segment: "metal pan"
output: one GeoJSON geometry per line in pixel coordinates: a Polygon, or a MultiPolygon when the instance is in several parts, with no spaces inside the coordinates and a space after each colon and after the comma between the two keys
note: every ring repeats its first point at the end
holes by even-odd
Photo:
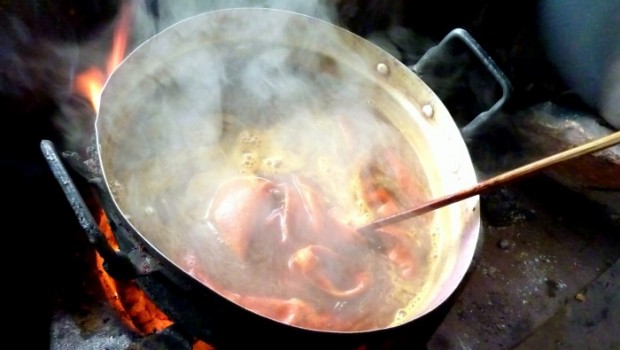
{"type": "Polygon", "coordinates": [[[145,42],[127,57],[105,84],[96,123],[96,141],[104,191],[109,195],[108,212],[119,213],[120,226],[131,231],[147,254],[201,285],[208,293],[258,317],[305,330],[333,333],[360,333],[395,327],[424,316],[446,300],[458,286],[471,263],[480,229],[479,198],[470,198],[378,233],[375,239],[357,238],[355,228],[394,208],[377,202],[376,194],[387,188],[399,200],[389,202],[397,207],[460,190],[477,183],[475,171],[459,128],[437,95],[410,69],[380,48],[349,31],[317,19],[290,12],[267,9],[230,9],[206,13],[180,22],[145,42]],[[377,170],[390,184],[377,184],[377,170]],[[314,214],[299,217],[312,203],[314,214]],[[277,240],[267,235],[265,230],[278,233],[277,240]],[[273,206],[265,212],[264,201],[273,206]],[[321,225],[311,227],[321,217],[321,225]]]}

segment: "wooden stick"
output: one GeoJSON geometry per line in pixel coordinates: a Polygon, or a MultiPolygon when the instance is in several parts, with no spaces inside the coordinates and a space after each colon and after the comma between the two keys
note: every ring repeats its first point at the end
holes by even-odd
{"type": "Polygon", "coordinates": [[[620,130],[609,135],[531,163],[483,181],[474,186],[455,193],[444,196],[421,204],[417,206],[389,216],[377,220],[359,228],[358,231],[363,232],[368,232],[383,226],[389,225],[421,215],[456,202],[482,193],[488,190],[504,185],[508,183],[522,178],[561,162],[577,157],[598,151],[620,143],[620,130]]]}

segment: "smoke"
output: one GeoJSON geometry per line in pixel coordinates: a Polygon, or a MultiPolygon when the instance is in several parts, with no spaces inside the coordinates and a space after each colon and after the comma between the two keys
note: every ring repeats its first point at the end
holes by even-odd
{"type": "MultiPolygon", "coordinates": [[[[156,6],[149,5],[153,2],[144,1],[140,1],[136,4],[140,9],[137,15],[137,22],[142,34],[148,36],[180,21],[205,12],[229,8],[268,8],[292,11],[324,20],[332,22],[337,22],[338,15],[336,11],[335,2],[327,0],[267,0],[263,1],[259,0],[213,0],[199,1],[192,0],[188,1],[159,1],[156,6]]],[[[147,39],[143,35],[141,39],[147,39]]]]}
{"type": "MultiPolygon", "coordinates": [[[[347,21],[355,17],[359,6],[357,1],[324,0],[270,1],[227,0],[191,1],[127,0],[102,4],[61,3],[57,6],[39,5],[29,1],[9,6],[10,10],[0,14],[4,30],[0,38],[0,61],[4,68],[0,77],[0,92],[31,103],[37,98],[53,101],[59,112],[52,117],[64,143],[58,149],[80,153],[85,159],[92,155],[96,113],[87,98],[76,92],[76,77],[94,66],[101,69],[105,83],[106,63],[113,44],[115,31],[130,7],[130,26],[126,56],[136,65],[124,64],[111,76],[110,81],[123,80],[126,86],[103,89],[102,109],[107,117],[98,126],[112,142],[124,142],[122,147],[104,157],[117,156],[117,164],[130,164],[121,170],[130,173],[145,166],[153,178],[165,173],[171,178],[188,179],[187,171],[199,172],[209,168],[209,163],[216,156],[218,164],[237,161],[211,150],[230,129],[258,129],[277,120],[283,132],[273,132],[277,137],[270,147],[294,149],[301,139],[306,146],[314,144],[316,153],[329,153],[334,146],[330,138],[337,136],[313,125],[311,115],[356,119],[357,128],[347,132],[365,140],[356,145],[361,155],[375,147],[370,140],[392,139],[383,135],[384,127],[373,120],[374,112],[367,101],[374,93],[366,78],[347,68],[347,64],[373,70],[377,62],[365,62],[352,46],[342,45],[340,37],[323,26],[297,25],[265,17],[232,24],[202,22],[203,28],[185,28],[175,33],[175,27],[203,14],[230,8],[264,8],[290,11],[341,26],[345,24],[340,12],[344,7],[347,21]],[[248,41],[233,53],[211,46],[197,48],[190,42],[203,40],[187,31],[203,31],[209,36],[205,41],[217,41],[219,30],[257,39],[248,41]],[[201,149],[199,161],[190,161],[188,156],[176,156],[193,147],[201,149]],[[339,64],[327,56],[306,53],[324,50],[334,52],[344,64],[339,64]],[[261,45],[263,37],[272,42],[286,42],[295,46],[295,50],[281,46],[261,45]],[[297,136],[300,130],[309,131],[304,139],[297,136]],[[167,159],[161,162],[152,160],[155,155],[167,159]],[[47,16],[56,16],[63,21],[57,23],[47,16]],[[123,75],[131,78],[114,78],[123,75]]],[[[331,162],[353,163],[354,159],[338,159],[331,162]]],[[[367,29],[372,27],[370,21],[361,20],[367,29]]],[[[381,5],[382,14],[389,10],[389,5],[381,5]]],[[[241,151],[247,159],[255,154],[241,151]]],[[[334,124],[336,130],[343,126],[334,124]]]]}
{"type": "MultiPolygon", "coordinates": [[[[186,21],[181,18],[199,12],[221,9],[223,2],[213,2],[209,6],[159,8],[153,22],[136,24],[142,28],[154,28],[163,23],[176,23],[149,41],[128,57],[111,78],[103,93],[98,128],[105,141],[103,150],[110,152],[104,157],[114,164],[109,171],[129,177],[124,182],[142,182],[162,178],[157,174],[168,174],[175,184],[184,184],[196,174],[214,167],[224,174],[234,173],[234,169],[244,170],[243,162],[249,158],[258,162],[269,156],[281,156],[284,150],[294,150],[303,144],[309,157],[309,151],[329,153],[325,146],[333,143],[329,138],[338,137],[314,126],[314,116],[346,115],[356,120],[358,136],[375,134],[356,146],[362,155],[376,146],[369,140],[390,140],[394,137],[381,137],[382,128],[370,122],[375,114],[365,102],[373,88],[364,77],[346,66],[371,67],[374,62],[367,62],[347,45],[333,28],[280,13],[262,12],[227,13],[193,17],[186,21]],[[246,149],[234,143],[238,134],[258,129],[266,149],[246,149]],[[178,153],[191,154],[198,149],[222,147],[224,155],[237,150],[243,157],[237,159],[234,154],[215,161],[211,153],[202,159],[179,157],[178,153]],[[136,180],[127,180],[135,174],[140,177],[136,180]],[[345,65],[328,55],[336,55],[345,65]],[[329,54],[319,54],[323,50],[329,54]]],[[[289,2],[261,2],[264,7],[292,10],[333,20],[334,9],[319,1],[289,2]]],[[[144,195],[136,197],[154,199],[146,193],[161,193],[144,187],[144,195]]],[[[134,208],[144,207],[144,202],[128,206],[134,208]]],[[[147,18],[138,12],[137,18],[147,18]]],[[[237,5],[249,4],[238,0],[237,5]]]]}
{"type": "MultiPolygon", "coordinates": [[[[75,77],[94,65],[104,70],[115,32],[126,7],[120,6],[119,11],[110,21],[79,41],[32,40],[28,27],[13,17],[9,27],[13,32],[2,44],[2,60],[14,68],[0,86],[19,94],[24,90],[45,92],[58,104],[60,112],[55,119],[65,143],[61,149],[82,152],[92,144],[93,128],[97,128],[100,150],[107,181],[123,211],[150,242],[168,256],[175,258],[190,238],[199,246],[207,228],[199,222],[218,184],[233,175],[293,172],[330,182],[330,189],[340,192],[351,190],[346,181],[363,159],[376,149],[403,141],[395,131],[377,118],[374,103],[389,97],[376,82],[378,62],[364,54],[364,48],[350,43],[351,37],[318,20],[340,25],[342,21],[338,14],[339,1],[315,0],[283,1],[161,1],[136,0],[123,2],[132,6],[127,56],[110,77],[103,90],[97,123],[91,104],[75,92],[75,77]],[[264,10],[245,12],[238,16],[232,11],[213,11],[242,7],[292,11],[309,17],[292,16],[285,12],[264,10]],[[189,238],[178,233],[188,227],[189,238]]],[[[346,208],[356,208],[355,203],[347,203],[346,208]]]]}
{"type": "MultiPolygon", "coordinates": [[[[51,100],[58,106],[59,114],[53,118],[64,139],[63,149],[80,151],[92,143],[88,135],[92,135],[94,113],[83,98],[76,94],[74,83],[77,75],[91,67],[105,67],[108,53],[112,44],[112,36],[122,14],[122,9],[126,4],[132,7],[129,41],[126,54],[134,50],[150,38],[176,23],[206,12],[229,8],[268,8],[292,11],[346,27],[345,22],[357,21],[364,24],[365,31],[372,31],[373,23],[386,22],[385,18],[396,16],[401,4],[375,4],[382,17],[380,21],[371,6],[355,0],[254,0],[196,0],[174,1],[146,0],[124,0],[99,3],[85,3],[68,0],[54,5],[28,1],[2,6],[5,10],[0,15],[3,30],[0,36],[0,62],[4,68],[0,75],[0,92],[4,96],[11,96],[31,102],[36,99],[51,100]]],[[[256,23],[256,36],[265,30],[277,30],[277,28],[268,28],[268,23],[256,23]]],[[[389,46],[388,40],[381,36],[371,33],[372,40],[389,46]]],[[[399,53],[392,45],[389,51],[394,54],[399,53]]]]}
{"type": "Polygon", "coordinates": [[[0,72],[0,93],[3,97],[20,100],[27,104],[54,103],[60,111],[55,118],[59,131],[63,134],[67,149],[81,150],[90,141],[83,135],[93,133],[89,123],[94,116],[87,103],[76,96],[74,84],[76,75],[92,66],[103,67],[110,49],[113,32],[120,16],[123,5],[134,6],[128,51],[133,50],[149,38],[181,20],[209,11],[233,7],[261,7],[287,9],[330,21],[337,20],[333,5],[318,0],[304,1],[185,1],[125,0],[98,3],[90,2],[62,1],[55,5],[29,1],[1,5],[0,18],[0,63],[3,67],[0,72]]]}
{"type": "Polygon", "coordinates": [[[31,96],[39,96],[48,91],[61,91],[71,79],[73,66],[77,60],[77,48],[66,45],[60,45],[47,41],[39,41],[24,22],[18,18],[0,14],[0,22],[3,28],[0,38],[0,62],[3,66],[0,76],[0,91],[3,96],[11,96],[18,97],[26,95],[31,96]]]}

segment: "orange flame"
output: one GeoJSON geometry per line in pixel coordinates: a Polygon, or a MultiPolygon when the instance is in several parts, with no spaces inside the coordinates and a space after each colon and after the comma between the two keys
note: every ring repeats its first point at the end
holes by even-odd
{"type": "MultiPolygon", "coordinates": [[[[97,253],[96,258],[97,271],[104,293],[110,304],[117,312],[125,325],[138,334],[146,335],[160,331],[174,324],[138,286],[134,281],[116,281],[105,271],[103,258],[97,253]]],[[[112,46],[105,64],[105,70],[95,66],[90,67],[76,76],[74,83],[75,91],[89,100],[95,112],[99,111],[103,86],[108,78],[122,62],[125,56],[133,12],[133,8],[127,4],[122,7],[118,21],[113,33],[112,46]]],[[[102,210],[99,225],[113,249],[119,250],[119,248],[106,216],[102,210]]],[[[197,338],[193,343],[193,350],[216,350],[213,346],[197,338]]]]}
{"type": "MultiPolygon", "coordinates": [[[[98,277],[105,295],[108,301],[122,321],[129,329],[138,334],[145,335],[156,333],[172,325],[173,323],[164,312],[160,310],[152,300],[139,287],[134,281],[116,281],[107,273],[104,267],[104,260],[97,252],[95,256],[98,277]]],[[[105,212],[101,209],[98,224],[107,241],[113,249],[119,250],[119,247],[105,212]]],[[[192,350],[217,350],[214,346],[199,339],[194,339],[192,346],[192,350]]]]}
{"type": "Polygon", "coordinates": [[[102,90],[107,79],[121,63],[125,56],[133,11],[133,8],[129,5],[124,5],[121,9],[117,24],[114,30],[111,49],[106,61],[105,70],[95,66],[89,68],[78,75],[75,79],[75,91],[89,100],[94,110],[98,112],[100,104],[102,90]]]}
{"type": "Polygon", "coordinates": [[[106,77],[102,71],[95,67],[91,67],[77,76],[75,82],[75,87],[78,92],[89,100],[94,110],[98,112],[100,103],[100,97],[106,77]]]}
{"type": "MultiPolygon", "coordinates": [[[[121,318],[125,325],[138,334],[150,334],[161,330],[171,325],[172,321],[160,310],[156,306],[138,286],[134,281],[117,281],[107,274],[104,268],[104,259],[98,254],[96,254],[96,260],[98,276],[102,286],[105,295],[112,306],[121,318]]],[[[106,239],[114,250],[118,250],[119,248],[107,218],[102,209],[100,216],[99,226],[106,239]]]]}

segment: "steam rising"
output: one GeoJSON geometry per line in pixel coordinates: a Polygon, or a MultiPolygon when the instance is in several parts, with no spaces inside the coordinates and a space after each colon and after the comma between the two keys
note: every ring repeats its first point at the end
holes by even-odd
{"type": "MultiPolygon", "coordinates": [[[[104,169],[117,181],[133,191],[125,197],[128,214],[134,216],[169,192],[175,196],[199,175],[212,181],[199,181],[211,187],[200,189],[202,204],[192,203],[196,207],[204,207],[218,184],[231,175],[253,173],[260,165],[245,169],[244,162],[261,162],[275,158],[284,159],[281,170],[310,172],[317,157],[329,156],[333,167],[350,177],[354,175],[361,160],[376,149],[399,139],[396,131],[380,121],[369,101],[378,97],[381,92],[369,81],[368,72],[361,72],[347,65],[372,69],[376,64],[347,49],[339,34],[323,26],[313,26],[311,22],[288,22],[289,17],[281,14],[263,12],[246,17],[223,17],[193,18],[169,29],[141,47],[114,74],[104,91],[98,124],[99,137],[103,152],[104,169]],[[234,143],[244,132],[254,132],[263,140],[261,148],[251,149],[234,143]],[[349,153],[339,152],[347,146],[349,153]]],[[[167,213],[170,218],[178,217],[178,213],[167,213]]],[[[168,204],[179,201],[168,198],[168,204]]]]}
{"type": "Polygon", "coordinates": [[[337,16],[333,1],[325,0],[268,0],[264,1],[256,0],[219,0],[191,1],[160,1],[155,11],[148,8],[147,3],[141,1],[136,4],[142,9],[138,13],[138,24],[136,29],[142,34],[142,39],[146,39],[157,32],[174,24],[182,20],[198,14],[210,11],[229,8],[241,8],[245,7],[268,8],[278,9],[291,11],[303,14],[331,22],[337,21],[337,16]],[[153,12],[157,13],[153,17],[153,12]]]}
{"type": "MultiPolygon", "coordinates": [[[[92,118],[94,114],[87,102],[76,95],[74,83],[77,75],[93,66],[104,67],[111,45],[113,31],[116,27],[121,13],[114,14],[113,4],[72,8],[70,4],[57,6],[43,6],[43,13],[36,12],[34,1],[8,7],[9,11],[0,13],[0,20],[3,29],[0,35],[0,62],[5,68],[0,76],[0,91],[5,95],[31,100],[40,96],[51,99],[61,110],[55,117],[56,124],[64,137],[63,149],[79,152],[92,144],[90,136],[93,132],[92,118]],[[87,29],[70,27],[81,23],[82,17],[92,21],[87,29]],[[52,16],[57,15],[60,21],[71,19],[66,23],[60,23],[46,17],[48,13],[52,16]],[[46,34],[46,30],[51,33],[59,32],[59,38],[46,34]],[[16,14],[10,13],[12,8],[16,9],[16,14]]],[[[357,8],[356,1],[347,2],[338,0],[205,0],[166,1],[148,0],[124,0],[116,7],[119,12],[125,4],[132,8],[132,23],[129,35],[128,53],[156,34],[181,21],[205,12],[227,8],[246,7],[281,9],[296,12],[324,20],[339,25],[343,23],[336,8],[345,8],[344,15],[349,19],[356,15],[357,8]]],[[[270,29],[267,23],[254,23],[258,35],[264,30],[278,30],[278,26],[270,29]]],[[[392,7],[396,10],[398,5],[381,5],[383,13],[392,7]]]]}
{"type": "Polygon", "coordinates": [[[0,78],[0,93],[18,96],[28,94],[38,95],[48,90],[55,91],[60,91],[71,78],[72,73],[71,69],[77,58],[77,49],[73,47],[55,45],[49,42],[40,43],[34,40],[29,30],[24,23],[17,18],[7,18],[0,15],[0,20],[5,19],[7,22],[3,28],[4,35],[0,36],[0,62],[3,66],[0,78]]]}
{"type": "MultiPolygon", "coordinates": [[[[376,305],[371,301],[386,293],[397,293],[392,298],[400,301],[379,312],[386,326],[397,311],[412,299],[407,294],[389,289],[387,255],[365,245],[351,245],[349,227],[328,232],[313,232],[294,218],[305,214],[288,212],[287,230],[301,238],[301,246],[293,247],[282,244],[252,251],[259,257],[249,263],[241,258],[243,249],[227,249],[222,247],[237,245],[251,225],[235,226],[259,213],[269,213],[278,200],[266,200],[264,195],[257,197],[261,202],[250,205],[252,196],[226,205],[238,209],[231,214],[226,208],[222,226],[228,231],[220,232],[214,229],[207,213],[218,190],[232,178],[249,175],[287,183],[287,176],[295,175],[312,181],[318,188],[319,198],[341,212],[341,224],[369,221],[368,209],[359,199],[361,167],[389,148],[404,152],[411,147],[396,128],[390,124],[390,118],[404,118],[404,111],[377,81],[381,76],[376,69],[378,57],[388,63],[386,55],[366,55],[363,46],[357,51],[351,35],[316,20],[279,11],[243,10],[210,12],[187,19],[162,31],[132,53],[110,78],[103,93],[97,124],[97,133],[106,180],[114,185],[116,202],[144,238],[171,260],[187,269],[186,258],[191,255],[195,275],[242,295],[313,301],[320,310],[332,304],[311,290],[301,293],[296,278],[280,279],[276,274],[291,273],[286,269],[288,257],[308,245],[322,244],[329,247],[315,252],[336,251],[358,264],[357,259],[378,278],[371,291],[347,309],[357,319],[364,319],[376,305]],[[401,113],[400,117],[385,115],[386,111],[401,113]]],[[[320,272],[337,279],[333,285],[349,285],[351,276],[339,276],[339,271],[349,271],[338,264],[322,262],[320,272]]],[[[315,15],[326,16],[332,12],[321,3],[304,2],[301,10],[315,15]]],[[[430,249],[430,237],[403,243],[401,249],[430,249]]],[[[410,291],[420,287],[421,279],[401,287],[410,291]]],[[[415,158],[408,153],[406,169],[415,169],[415,158]]],[[[263,246],[270,241],[266,230],[258,233],[263,246]]],[[[316,222],[328,214],[326,208],[310,221],[316,222]]],[[[297,207],[299,211],[314,203],[309,201],[297,207]]],[[[160,13],[174,13],[173,9],[160,9],[160,13]]]]}

